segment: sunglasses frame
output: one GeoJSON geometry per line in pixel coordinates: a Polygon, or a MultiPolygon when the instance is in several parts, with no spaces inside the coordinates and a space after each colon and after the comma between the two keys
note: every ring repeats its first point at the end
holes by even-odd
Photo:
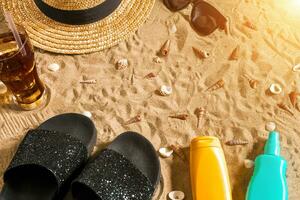
{"type": "Polygon", "coordinates": [[[169,2],[173,0],[163,0],[164,3],[166,7],[170,10],[174,12],[183,10],[184,9],[189,5],[192,3],[193,4],[193,8],[190,15],[191,19],[190,18],[190,23],[193,29],[200,35],[208,35],[212,33],[217,29],[225,30],[225,32],[227,32],[226,28],[228,20],[227,19],[218,9],[209,3],[205,1],[201,0],[194,0],[196,1],[191,0],[187,0],[185,5],[183,2],[182,7],[175,9],[169,2]],[[212,15],[206,15],[206,17],[208,17],[213,18],[216,22],[216,26],[214,27],[210,30],[204,33],[204,31],[201,31],[197,29],[192,20],[192,18],[195,14],[196,11],[197,13],[197,5],[199,9],[199,6],[200,4],[204,5],[206,7],[211,10],[212,15]]]}

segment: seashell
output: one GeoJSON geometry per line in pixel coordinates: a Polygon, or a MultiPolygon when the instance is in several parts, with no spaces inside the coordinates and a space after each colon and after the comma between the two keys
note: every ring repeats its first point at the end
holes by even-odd
{"type": "Polygon", "coordinates": [[[185,198],[185,194],[181,191],[171,191],[168,195],[169,199],[172,200],[183,200],[185,198]]]}
{"type": "Polygon", "coordinates": [[[200,50],[194,47],[192,47],[193,51],[194,51],[195,55],[201,59],[208,58],[210,55],[208,52],[200,50]]]}
{"type": "Polygon", "coordinates": [[[254,162],[253,160],[246,159],[245,158],[244,163],[245,168],[249,168],[247,169],[253,168],[255,163],[254,162]]]}
{"type": "Polygon", "coordinates": [[[269,122],[267,122],[265,126],[266,131],[270,132],[275,130],[276,128],[276,123],[271,121],[269,122]]]}
{"type": "Polygon", "coordinates": [[[201,125],[206,111],[206,109],[202,107],[198,108],[196,108],[195,113],[195,114],[197,117],[197,128],[201,127],[200,126],[200,123],[201,125]]]}
{"type": "Polygon", "coordinates": [[[243,76],[247,79],[248,79],[249,84],[252,89],[256,89],[259,82],[258,80],[252,79],[250,78],[246,75],[243,76]]]}
{"type": "Polygon", "coordinates": [[[83,80],[79,82],[82,84],[95,84],[98,82],[94,79],[90,79],[92,80],[83,80]]]}
{"type": "Polygon", "coordinates": [[[118,70],[122,70],[127,68],[129,64],[129,63],[127,59],[121,59],[117,61],[116,68],[118,70]]]}
{"type": "Polygon", "coordinates": [[[175,24],[172,24],[171,28],[170,26],[169,32],[173,34],[177,32],[177,28],[175,24]]]}
{"type": "Polygon", "coordinates": [[[158,63],[162,63],[162,60],[157,56],[153,58],[153,62],[158,63]]]}
{"type": "Polygon", "coordinates": [[[81,114],[89,118],[92,118],[92,113],[88,111],[85,111],[81,114]]]}
{"type": "Polygon", "coordinates": [[[227,141],[225,144],[229,146],[244,145],[248,144],[249,142],[246,140],[235,139],[233,140],[227,141]]]}
{"type": "Polygon", "coordinates": [[[227,19],[224,26],[224,30],[226,35],[230,35],[230,27],[229,20],[227,19]]]}
{"type": "Polygon", "coordinates": [[[238,59],[240,55],[240,48],[238,45],[232,52],[229,57],[229,60],[238,60],[238,59]]]}
{"type": "Polygon", "coordinates": [[[206,89],[205,91],[214,91],[223,87],[224,87],[225,83],[222,79],[218,81],[214,84],[206,89]]]}
{"type": "Polygon", "coordinates": [[[183,120],[188,120],[186,119],[190,116],[187,114],[177,114],[179,115],[174,115],[168,116],[171,118],[183,120]]]}
{"type": "Polygon", "coordinates": [[[282,87],[278,84],[274,83],[270,85],[272,86],[269,87],[269,91],[273,94],[277,95],[281,93],[282,91],[282,87]]]}
{"type": "Polygon", "coordinates": [[[162,46],[160,51],[161,55],[166,56],[169,54],[171,41],[169,40],[168,40],[162,45],[164,46],[162,46]]]}
{"type": "Polygon", "coordinates": [[[181,158],[182,160],[186,160],[186,158],[184,152],[182,148],[176,145],[172,145],[168,148],[171,148],[177,156],[181,158]]]}
{"type": "Polygon", "coordinates": [[[293,67],[293,71],[296,72],[300,72],[300,63],[298,64],[293,67]]]}
{"type": "Polygon", "coordinates": [[[48,65],[48,70],[53,72],[57,72],[60,68],[60,65],[56,63],[51,63],[53,64],[48,65]]]}
{"type": "Polygon", "coordinates": [[[143,78],[148,79],[155,78],[157,75],[152,72],[148,74],[143,78]]]}
{"type": "Polygon", "coordinates": [[[251,22],[247,20],[243,25],[253,30],[256,30],[257,32],[257,27],[251,22]]]}
{"type": "Polygon", "coordinates": [[[161,85],[160,91],[159,91],[162,96],[167,96],[172,94],[172,91],[173,93],[172,87],[164,85],[162,87],[161,85]]]}
{"type": "Polygon", "coordinates": [[[124,123],[122,124],[124,125],[128,125],[134,123],[140,122],[142,119],[141,115],[138,115],[130,119],[124,123]]]}
{"type": "Polygon", "coordinates": [[[160,148],[159,151],[160,156],[164,158],[170,157],[173,153],[174,152],[172,148],[168,147],[162,147],[164,148],[160,148]]]}
{"type": "Polygon", "coordinates": [[[294,116],[294,114],[288,107],[288,106],[283,103],[281,103],[277,104],[278,107],[287,112],[293,116],[294,116]]]}
{"type": "Polygon", "coordinates": [[[297,99],[300,94],[294,91],[289,94],[289,98],[291,102],[291,103],[295,109],[295,107],[297,102],[297,99]]]}

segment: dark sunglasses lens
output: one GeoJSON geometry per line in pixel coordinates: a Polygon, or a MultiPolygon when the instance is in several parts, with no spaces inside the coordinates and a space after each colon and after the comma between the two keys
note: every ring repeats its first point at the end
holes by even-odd
{"type": "Polygon", "coordinates": [[[191,21],[192,25],[197,32],[202,35],[209,35],[219,27],[223,27],[223,26],[226,22],[226,18],[215,8],[209,4],[205,2],[198,2],[194,7],[192,11],[191,17],[191,21]]]}
{"type": "Polygon", "coordinates": [[[178,11],[188,6],[191,1],[192,0],[164,0],[164,4],[165,4],[167,8],[173,11],[178,11]]]}

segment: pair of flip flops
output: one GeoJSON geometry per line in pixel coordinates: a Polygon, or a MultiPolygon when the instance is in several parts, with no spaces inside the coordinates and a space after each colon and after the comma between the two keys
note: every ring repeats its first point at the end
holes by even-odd
{"type": "Polygon", "coordinates": [[[44,200],[63,199],[71,183],[71,188],[73,199],[79,200],[150,200],[160,180],[160,164],[155,150],[151,143],[145,138],[139,134],[134,132],[127,132],[120,135],[92,161],[86,164],[89,157],[96,143],[96,130],[92,121],[88,118],[82,115],[70,113],[56,116],[41,124],[37,129],[29,131],[19,146],[15,155],[4,175],[4,186],[0,195],[0,200],[44,200]]]}

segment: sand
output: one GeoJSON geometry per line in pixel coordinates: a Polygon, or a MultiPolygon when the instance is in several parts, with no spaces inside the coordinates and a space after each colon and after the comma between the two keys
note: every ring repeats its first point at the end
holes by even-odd
{"type": "Polygon", "coordinates": [[[246,169],[243,164],[244,159],[253,159],[262,152],[267,133],[265,123],[269,121],[276,121],[277,129],[281,134],[282,154],[288,161],[288,180],[290,200],[298,200],[300,195],[300,113],[291,105],[287,94],[292,91],[300,91],[300,73],[292,72],[292,67],[300,61],[300,22],[295,16],[297,8],[281,1],[265,0],[249,0],[211,1],[223,13],[230,18],[230,35],[217,31],[209,36],[203,37],[196,34],[189,24],[189,16],[192,6],[180,12],[173,13],[166,9],[161,0],[158,0],[148,21],[132,36],[126,41],[106,51],[85,55],[70,56],[53,54],[36,49],[37,64],[42,78],[51,90],[50,102],[46,107],[38,111],[24,112],[16,109],[11,105],[2,105],[0,109],[0,176],[4,172],[17,146],[27,129],[36,127],[39,123],[56,114],[67,112],[75,112],[80,113],[87,110],[91,112],[98,131],[97,149],[101,149],[121,133],[128,130],[138,131],[152,142],[156,149],[173,144],[181,146],[187,158],[186,160],[175,155],[171,158],[161,159],[162,174],[163,178],[160,194],[154,199],[165,199],[170,190],[181,190],[185,192],[187,200],[191,200],[191,191],[189,181],[188,149],[191,139],[199,135],[211,135],[219,137],[222,141],[231,179],[233,200],[243,200],[252,171],[252,169],[246,169]],[[154,63],[153,59],[166,39],[171,39],[171,49],[169,55],[162,58],[162,63],[154,63]],[[194,112],[197,107],[205,107],[207,112],[201,127],[197,128],[197,119],[194,112]],[[269,95],[267,90],[271,83],[280,83],[284,91],[279,95],[269,95]],[[172,95],[163,97],[154,92],[162,85],[170,85],[173,89],[172,95]],[[225,80],[225,87],[211,92],[205,92],[206,88],[221,79],[225,80]],[[250,144],[243,146],[228,146],[223,143],[232,139],[248,140],[250,144]],[[121,58],[129,59],[129,67],[123,70],[117,71],[114,64],[121,58]],[[209,58],[201,60],[192,51],[193,46],[212,54],[209,58]],[[46,67],[55,61],[61,65],[60,72],[49,72],[46,67]],[[124,122],[139,114],[143,117],[141,122],[123,126],[124,122]],[[182,113],[190,114],[187,120],[172,119],[167,116],[182,113]],[[284,102],[295,115],[293,116],[277,107],[277,103],[284,102]],[[256,89],[250,87],[245,75],[260,81],[256,89]],[[236,60],[228,60],[230,54],[238,45],[240,49],[236,60]],[[96,79],[98,84],[86,85],[78,82],[84,79],[96,79]],[[150,72],[157,73],[158,77],[148,80],[143,77],[150,72]],[[252,29],[243,24],[247,21],[253,24],[252,29]],[[175,24],[177,31],[173,33],[175,24]]]}

